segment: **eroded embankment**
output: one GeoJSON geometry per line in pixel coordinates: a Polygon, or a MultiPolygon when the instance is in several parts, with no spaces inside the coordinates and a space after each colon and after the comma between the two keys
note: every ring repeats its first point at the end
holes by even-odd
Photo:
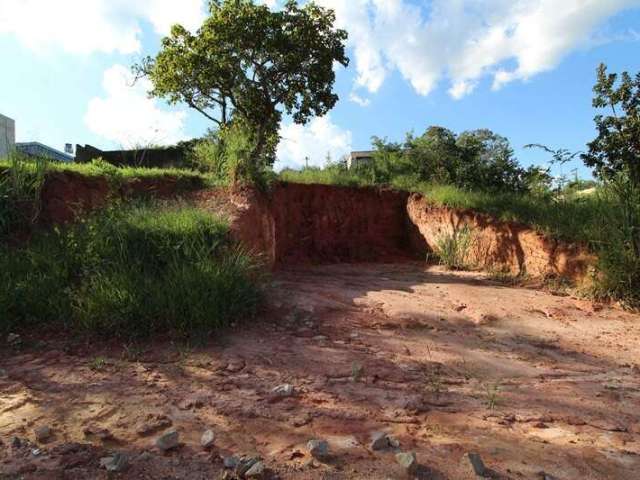
{"type": "MultiPolygon", "coordinates": [[[[556,276],[578,281],[585,278],[595,259],[585,248],[549,238],[522,224],[499,221],[488,215],[433,205],[420,195],[386,189],[278,183],[266,194],[253,189],[229,190],[201,190],[189,195],[194,202],[212,211],[228,214],[232,219],[231,232],[248,250],[264,255],[268,264],[276,267],[289,264],[376,261],[392,261],[413,258],[425,259],[427,253],[434,250],[440,239],[467,225],[473,234],[468,260],[481,268],[539,277],[556,276]]],[[[66,172],[48,175],[41,194],[41,221],[48,225],[63,223],[73,220],[78,213],[102,207],[113,197],[126,198],[143,194],[161,198],[172,197],[198,186],[187,188],[171,177],[136,179],[115,185],[105,177],[91,177],[66,172]]]]}
{"type": "Polygon", "coordinates": [[[583,280],[587,275],[590,268],[595,262],[595,258],[585,247],[560,241],[544,235],[524,224],[500,221],[488,215],[468,210],[463,210],[434,205],[422,196],[417,194],[412,194],[407,201],[407,214],[410,222],[416,226],[425,242],[433,248],[439,240],[461,230],[467,225],[470,230],[470,246],[468,254],[469,263],[484,269],[505,271],[515,275],[526,274],[533,277],[561,277],[577,282],[583,280]]]}

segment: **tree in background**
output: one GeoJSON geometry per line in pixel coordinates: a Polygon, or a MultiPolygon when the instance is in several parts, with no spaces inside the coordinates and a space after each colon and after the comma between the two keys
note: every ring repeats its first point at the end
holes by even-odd
{"type": "Polygon", "coordinates": [[[612,178],[619,172],[626,171],[633,185],[640,187],[640,72],[633,78],[625,71],[620,76],[620,82],[617,87],[618,74],[608,74],[606,66],[602,63],[597,70],[597,82],[594,89],[593,107],[600,109],[609,109],[610,115],[599,114],[594,118],[599,136],[588,145],[589,151],[582,156],[586,165],[595,168],[597,174],[603,178],[612,178]]]}
{"type": "Polygon", "coordinates": [[[266,5],[257,5],[251,0],[210,0],[209,5],[210,15],[195,35],[178,24],[173,27],[169,36],[163,39],[161,49],[155,58],[148,57],[134,67],[136,74],[148,76],[153,86],[150,95],[167,99],[170,104],[185,103],[212,121],[221,132],[222,140],[227,135],[240,136],[251,145],[245,153],[249,162],[272,166],[279,137],[278,132],[283,113],[290,114],[296,123],[305,124],[314,116],[324,116],[336,103],[339,97],[332,91],[335,80],[334,62],[347,67],[349,60],[345,54],[346,31],[334,28],[335,15],[332,10],[320,7],[311,2],[300,8],[295,0],[288,0],[280,11],[271,11],[266,5]]]}
{"type": "Polygon", "coordinates": [[[373,164],[362,168],[371,171],[372,183],[390,183],[400,178],[405,185],[426,182],[458,186],[467,189],[475,189],[487,191],[500,191],[521,192],[527,189],[526,180],[526,171],[520,167],[507,139],[487,129],[468,131],[458,135],[444,127],[432,126],[423,135],[416,137],[410,133],[403,144],[393,143],[374,137],[373,142],[375,151],[373,164]]]}

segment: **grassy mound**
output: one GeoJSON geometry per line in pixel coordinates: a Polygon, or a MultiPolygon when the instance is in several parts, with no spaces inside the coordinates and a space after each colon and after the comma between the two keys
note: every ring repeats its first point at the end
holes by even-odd
{"type": "Polygon", "coordinates": [[[67,327],[114,336],[140,337],[161,331],[210,331],[226,324],[236,318],[250,316],[255,312],[260,300],[260,281],[259,270],[254,260],[240,251],[231,243],[226,222],[189,207],[168,207],[152,203],[130,206],[115,205],[65,229],[37,235],[26,247],[19,249],[0,248],[0,329],[7,330],[28,326],[57,323],[67,327]]]}

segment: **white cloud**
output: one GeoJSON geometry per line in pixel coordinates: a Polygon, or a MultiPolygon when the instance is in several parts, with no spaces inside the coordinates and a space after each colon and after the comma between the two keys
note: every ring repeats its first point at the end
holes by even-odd
{"type": "Polygon", "coordinates": [[[0,0],[0,34],[13,34],[27,47],[39,51],[57,49],[76,54],[89,54],[94,52],[131,54],[140,52],[142,25],[146,22],[150,23],[158,34],[166,35],[173,24],[180,23],[192,30],[200,26],[204,17],[204,0],[4,0],[0,0]]]}
{"type": "Polygon", "coordinates": [[[486,75],[494,77],[493,87],[497,89],[514,80],[525,80],[537,74],[555,68],[566,55],[581,45],[588,45],[598,26],[615,14],[629,7],[640,6],[640,0],[438,0],[419,2],[404,0],[319,0],[319,4],[336,9],[339,26],[348,30],[350,34],[349,42],[357,70],[356,86],[367,88],[372,93],[378,91],[390,73],[396,69],[420,95],[428,95],[443,78],[448,78],[451,84],[449,94],[458,99],[472,92],[479,80],[486,75]],[[513,62],[516,66],[507,70],[505,62],[513,62]]]}
{"type": "Polygon", "coordinates": [[[371,100],[368,98],[363,97],[354,92],[351,92],[349,96],[350,101],[354,102],[355,103],[362,107],[367,107],[371,104],[371,100]]]}
{"type": "Polygon", "coordinates": [[[280,134],[282,139],[278,147],[276,169],[279,170],[286,167],[299,168],[307,163],[311,166],[324,166],[328,153],[334,162],[351,151],[352,135],[350,131],[342,129],[331,121],[330,115],[313,118],[306,126],[293,123],[286,124],[281,127],[280,134]]]}
{"type": "Polygon", "coordinates": [[[187,138],[184,129],[186,111],[172,111],[160,109],[155,100],[147,98],[147,92],[151,86],[147,79],[142,79],[133,84],[133,76],[129,69],[121,65],[115,65],[104,71],[103,82],[103,87],[106,93],[104,98],[94,98],[90,100],[85,117],[85,122],[89,130],[102,137],[126,148],[154,144],[169,145],[187,138]]]}

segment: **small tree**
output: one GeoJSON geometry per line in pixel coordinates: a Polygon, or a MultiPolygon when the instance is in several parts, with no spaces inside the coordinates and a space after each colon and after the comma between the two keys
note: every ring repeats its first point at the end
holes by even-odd
{"type": "Polygon", "coordinates": [[[133,68],[137,74],[148,76],[153,85],[150,96],[166,98],[171,104],[185,103],[216,124],[217,128],[223,130],[233,124],[248,135],[247,141],[251,148],[248,154],[252,161],[270,165],[274,162],[279,127],[283,112],[291,115],[296,123],[304,124],[313,116],[323,116],[337,103],[338,96],[332,91],[335,79],[334,62],[347,67],[349,61],[345,54],[346,31],[334,28],[335,15],[332,10],[320,7],[311,2],[300,8],[295,0],[288,0],[280,11],[271,11],[267,6],[254,4],[253,0],[209,0],[210,15],[195,35],[179,25],[174,25],[169,36],[163,39],[161,49],[155,58],[148,57],[133,68]]]}
{"type": "Polygon", "coordinates": [[[623,72],[620,76],[621,81],[617,87],[618,74],[608,74],[606,66],[602,63],[597,70],[597,82],[594,89],[593,107],[600,109],[609,109],[610,115],[599,114],[594,118],[599,136],[588,145],[589,149],[582,157],[586,165],[595,168],[598,175],[603,178],[614,178],[618,172],[627,172],[633,185],[640,186],[640,72],[633,78],[627,72],[623,72]]]}

